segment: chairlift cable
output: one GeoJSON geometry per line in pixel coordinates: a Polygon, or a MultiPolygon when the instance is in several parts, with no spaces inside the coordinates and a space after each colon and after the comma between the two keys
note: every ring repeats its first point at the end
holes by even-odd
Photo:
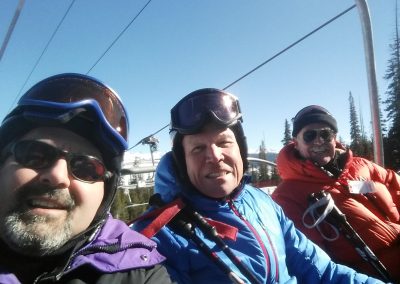
{"type": "Polygon", "coordinates": [[[86,75],[88,75],[91,71],[100,61],[105,55],[119,39],[131,25],[139,16],[150,3],[153,0],[149,0],[144,6],[130,22],[119,34],[109,46],[97,60],[93,65],[87,72],[86,75]]]}
{"type": "MultiPolygon", "coordinates": [[[[356,7],[355,3],[354,5],[345,10],[318,27],[301,38],[282,50],[256,67],[228,85],[221,90],[225,90],[227,89],[246,77],[260,68],[271,61],[299,43],[313,34],[334,21],[356,7]]],[[[154,133],[150,135],[149,135],[141,140],[136,144],[130,148],[128,150],[132,149],[138,145],[145,139],[149,137],[158,133],[169,126],[169,124],[168,124],[163,127],[154,133]]]]}
{"type": "MultiPolygon", "coordinates": [[[[41,59],[47,50],[51,42],[55,36],[59,29],[72,7],[76,0],[72,0],[72,1],[61,20],[60,21],[43,50],[41,54],[35,63],[32,69],[23,84],[13,101],[10,107],[9,112],[15,103],[22,92],[34,71],[38,65],[41,59]]],[[[99,58],[91,68],[87,71],[86,75],[94,68],[111,48],[122,35],[131,25],[138,17],[149,4],[152,0],[149,0],[145,5],[138,13],[122,31],[106,50],[99,58]]]]}
{"type": "Polygon", "coordinates": [[[224,90],[228,89],[230,87],[243,79],[263,66],[271,61],[277,57],[290,49],[296,45],[316,32],[329,24],[351,10],[356,7],[356,3],[354,5],[329,20],[312,31],[282,50],[274,55],[273,56],[262,63],[236,80],[225,87],[222,89],[224,90]]]}
{"type": "Polygon", "coordinates": [[[26,85],[34,71],[38,65],[45,52],[47,51],[48,47],[52,41],[54,37],[58,31],[61,25],[65,19],[69,12],[75,1],[76,0],[72,0],[71,4],[69,6],[63,16],[44,48],[41,54],[37,60],[36,61],[33,67],[16,96],[13,101],[9,110],[10,111],[12,107],[15,103],[17,99],[21,94],[26,85]]]}

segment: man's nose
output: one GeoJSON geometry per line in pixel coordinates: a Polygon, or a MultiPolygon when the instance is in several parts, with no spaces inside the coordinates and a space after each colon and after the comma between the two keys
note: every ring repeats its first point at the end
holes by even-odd
{"type": "Polygon", "coordinates": [[[320,145],[325,143],[326,142],[324,138],[322,138],[320,133],[317,133],[315,139],[313,140],[313,144],[317,144],[320,145]]]}
{"type": "Polygon", "coordinates": [[[216,163],[220,161],[223,157],[221,148],[214,144],[212,145],[210,145],[207,149],[207,160],[208,162],[212,162],[216,163]]]}
{"type": "Polygon", "coordinates": [[[65,159],[61,158],[54,162],[54,164],[47,168],[41,170],[40,173],[40,181],[56,187],[59,188],[65,188],[69,187],[70,183],[70,179],[69,175],[67,162],[65,159]]]}

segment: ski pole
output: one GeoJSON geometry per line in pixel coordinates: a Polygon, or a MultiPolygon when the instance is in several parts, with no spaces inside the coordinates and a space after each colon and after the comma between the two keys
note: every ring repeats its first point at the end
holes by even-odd
{"type": "MultiPolygon", "coordinates": [[[[322,191],[318,193],[312,193],[309,197],[311,202],[320,204],[321,207],[326,206],[331,202],[333,206],[326,216],[327,221],[336,226],[344,235],[355,247],[357,253],[375,269],[385,282],[391,282],[391,278],[386,268],[380,261],[378,258],[363,240],[347,220],[346,215],[339,210],[334,203],[334,202],[329,192],[322,191]]],[[[315,211],[319,214],[318,210],[315,211]]]]}
{"type": "Polygon", "coordinates": [[[208,223],[199,213],[191,209],[187,209],[187,211],[192,211],[188,214],[191,214],[196,223],[199,227],[206,235],[208,237],[213,240],[228,257],[238,268],[245,277],[252,283],[256,284],[261,283],[255,276],[247,266],[243,263],[241,261],[218,235],[216,228],[208,223]]]}
{"type": "MultiPolygon", "coordinates": [[[[229,279],[235,284],[246,284],[216,253],[214,253],[207,245],[196,233],[193,225],[181,211],[173,218],[169,222],[172,229],[176,232],[181,232],[184,236],[193,241],[200,250],[214,262],[224,273],[228,275],[229,279]]],[[[161,207],[165,205],[161,199],[159,194],[154,194],[150,199],[149,203],[154,206],[161,207]]]]}
{"type": "MultiPolygon", "coordinates": [[[[211,250],[201,238],[195,233],[194,228],[193,228],[191,223],[186,223],[182,229],[182,230],[186,232],[187,236],[199,247],[199,249],[213,261],[214,261],[221,270],[226,274],[227,274],[231,281],[236,284],[245,284],[245,282],[237,276],[225,262],[223,262],[221,258],[215,253],[211,251],[211,250]]],[[[183,224],[179,225],[182,226],[183,224]]]]}

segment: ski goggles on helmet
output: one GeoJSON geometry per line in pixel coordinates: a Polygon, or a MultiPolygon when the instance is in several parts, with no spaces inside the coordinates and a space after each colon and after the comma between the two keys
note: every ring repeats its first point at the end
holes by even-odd
{"type": "Polygon", "coordinates": [[[100,126],[99,139],[105,140],[111,147],[115,152],[120,154],[128,148],[127,135],[128,137],[128,120],[127,113],[119,97],[113,90],[96,79],[84,75],[71,73],[67,73],[50,77],[36,84],[22,96],[18,103],[17,112],[23,112],[24,117],[30,118],[33,120],[54,120],[61,123],[66,123],[75,116],[80,116],[88,119],[96,125],[100,126]]]}
{"type": "Polygon", "coordinates": [[[32,140],[21,140],[11,145],[10,153],[14,155],[15,161],[22,166],[28,168],[36,170],[45,169],[53,166],[58,159],[65,158],[67,162],[68,172],[76,179],[85,182],[92,183],[105,180],[110,174],[101,160],[93,156],[81,154],[72,153],[62,150],[43,142],[32,140]]]}
{"type": "Polygon", "coordinates": [[[234,96],[228,93],[215,89],[204,89],[194,92],[185,97],[176,104],[171,110],[171,124],[170,131],[176,131],[184,135],[197,133],[208,122],[212,121],[225,126],[230,126],[238,121],[242,121],[242,116],[238,99],[234,96]]]}

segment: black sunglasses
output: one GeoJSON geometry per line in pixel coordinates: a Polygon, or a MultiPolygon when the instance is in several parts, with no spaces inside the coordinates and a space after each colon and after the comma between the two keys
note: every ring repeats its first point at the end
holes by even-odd
{"type": "Polygon", "coordinates": [[[323,129],[319,130],[313,129],[312,130],[308,130],[303,133],[303,141],[307,144],[309,144],[317,138],[317,136],[323,139],[325,141],[323,142],[328,142],[332,140],[335,135],[335,132],[331,129],[323,129]]]}
{"type": "Polygon", "coordinates": [[[21,140],[12,145],[10,153],[14,155],[16,162],[25,167],[37,170],[51,167],[59,158],[66,158],[69,173],[76,179],[84,182],[93,183],[107,179],[111,173],[107,171],[102,161],[95,157],[87,155],[70,153],[66,151],[62,150],[43,142],[31,140],[21,140]]]}

